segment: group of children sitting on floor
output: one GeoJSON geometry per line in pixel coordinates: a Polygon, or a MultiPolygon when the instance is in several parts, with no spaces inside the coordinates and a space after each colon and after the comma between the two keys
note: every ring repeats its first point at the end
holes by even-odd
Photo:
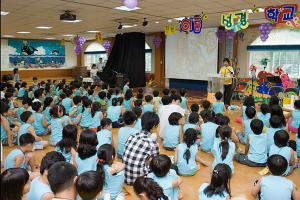
{"type": "Polygon", "coordinates": [[[183,199],[179,188],[182,183],[180,176],[194,176],[200,168],[199,163],[208,167],[209,163],[198,156],[198,150],[213,154],[211,183],[202,183],[199,189],[199,199],[227,199],[231,197],[230,186],[230,179],[235,170],[233,160],[251,167],[267,167],[271,175],[263,177],[254,184],[252,194],[263,199],[297,199],[296,188],[293,182],[284,177],[292,173],[297,166],[297,156],[300,157],[300,100],[296,100],[293,111],[282,109],[276,96],[271,96],[269,104],[262,103],[257,110],[253,96],[245,97],[242,109],[242,130],[236,130],[230,126],[230,119],[222,113],[226,111],[220,91],[215,94],[217,101],[211,104],[208,100],[203,101],[201,107],[197,104],[192,104],[188,110],[185,89],[178,91],[165,88],[161,98],[157,89],[151,94],[145,94],[141,87],[134,97],[127,78],[122,92],[119,88],[109,89],[105,83],[100,89],[96,86],[74,81],[67,85],[66,80],[56,81],[38,82],[37,78],[33,78],[33,85],[28,87],[26,81],[19,84],[1,83],[1,145],[16,146],[7,156],[4,162],[4,171],[1,175],[1,200],[21,199],[26,193],[26,200],[47,199],[81,199],[85,200],[96,199],[124,199],[123,187],[125,176],[124,172],[125,164],[116,161],[115,156],[124,160],[128,137],[144,130],[148,122],[146,117],[142,117],[144,113],[153,112],[162,118],[166,107],[173,104],[184,109],[185,113],[173,112],[167,117],[168,122],[159,138],[157,134],[151,131],[151,139],[155,141],[162,140],[162,145],[166,150],[174,151],[174,157],[159,154],[150,158],[147,164],[149,168],[145,175],[136,179],[133,185],[134,190],[140,199],[183,199]],[[33,151],[46,148],[50,145],[56,150],[48,153],[43,157],[39,167],[33,151]],[[114,141],[112,135],[112,128],[118,128],[118,140],[114,141]],[[296,141],[290,139],[289,130],[297,130],[296,141]],[[238,143],[245,144],[245,152],[238,148],[238,143]],[[43,139],[50,133],[49,142],[43,139]]]}

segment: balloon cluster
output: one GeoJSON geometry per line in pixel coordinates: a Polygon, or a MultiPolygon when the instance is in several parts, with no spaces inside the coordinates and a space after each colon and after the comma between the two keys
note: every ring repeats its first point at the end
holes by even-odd
{"type": "Polygon", "coordinates": [[[216,33],[217,36],[219,41],[221,41],[225,39],[226,34],[224,29],[220,29],[220,27],[216,33]]]}
{"type": "Polygon", "coordinates": [[[235,32],[232,30],[226,30],[226,35],[228,39],[233,39],[234,38],[235,32]]]}
{"type": "Polygon", "coordinates": [[[273,27],[272,26],[270,23],[264,23],[259,26],[260,33],[260,37],[263,42],[264,42],[268,39],[269,35],[269,34],[271,31],[273,27]]]}
{"type": "Polygon", "coordinates": [[[159,36],[155,36],[153,39],[153,44],[154,44],[156,48],[160,48],[162,42],[162,38],[159,36]]]}
{"type": "Polygon", "coordinates": [[[133,8],[137,7],[138,3],[138,0],[124,0],[123,2],[124,6],[125,6],[130,9],[135,9],[133,8]]]}
{"type": "Polygon", "coordinates": [[[107,53],[108,53],[111,47],[111,42],[107,40],[103,42],[103,46],[105,49],[107,53]]]}
{"type": "Polygon", "coordinates": [[[83,46],[86,41],[86,39],[82,36],[78,36],[78,34],[75,38],[74,36],[74,42],[76,46],[75,47],[75,51],[76,55],[80,55],[81,51],[82,53],[83,46]]]}

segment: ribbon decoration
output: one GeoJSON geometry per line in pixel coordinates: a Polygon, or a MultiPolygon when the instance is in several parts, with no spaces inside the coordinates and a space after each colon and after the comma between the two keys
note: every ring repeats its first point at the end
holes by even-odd
{"type": "Polygon", "coordinates": [[[257,67],[253,65],[250,66],[250,70],[252,73],[252,71],[256,72],[257,71],[257,67]]]}
{"type": "Polygon", "coordinates": [[[237,32],[243,29],[246,29],[249,25],[249,16],[248,12],[238,11],[240,12],[235,12],[224,14],[222,14],[221,19],[221,25],[225,27],[225,29],[230,30],[234,30],[232,31],[237,32]]]}
{"type": "Polygon", "coordinates": [[[279,76],[283,74],[284,72],[282,68],[282,66],[278,66],[280,67],[277,67],[274,73],[275,75],[279,76]]]}
{"type": "Polygon", "coordinates": [[[289,21],[293,20],[295,13],[297,12],[298,6],[297,4],[282,4],[284,5],[276,6],[270,6],[266,8],[265,9],[264,13],[267,20],[274,24],[285,23],[289,21]]]}

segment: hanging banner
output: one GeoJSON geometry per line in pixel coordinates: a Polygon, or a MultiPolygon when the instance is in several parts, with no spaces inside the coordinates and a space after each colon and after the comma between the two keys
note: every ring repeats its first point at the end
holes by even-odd
{"type": "Polygon", "coordinates": [[[221,19],[221,25],[225,27],[228,30],[232,30],[235,32],[237,32],[243,29],[246,29],[249,25],[249,16],[248,12],[238,11],[240,12],[235,12],[224,14],[222,14],[221,19]]]}
{"type": "Polygon", "coordinates": [[[269,21],[275,24],[284,23],[285,23],[292,20],[295,16],[296,11],[297,13],[298,5],[296,4],[282,4],[284,5],[276,6],[270,6],[266,8],[265,9],[264,14],[265,12],[265,18],[269,21]]]}
{"type": "Polygon", "coordinates": [[[287,21],[286,23],[282,23],[276,24],[276,27],[279,28],[287,28],[292,30],[299,29],[300,29],[300,13],[296,13],[293,19],[294,20],[287,21]]]}
{"type": "Polygon", "coordinates": [[[194,32],[196,34],[200,34],[202,29],[203,21],[201,16],[199,15],[195,15],[194,17],[190,17],[190,18],[185,17],[184,19],[179,21],[180,29],[181,32],[186,32],[186,33],[190,32],[194,32]]]}
{"type": "Polygon", "coordinates": [[[166,26],[165,27],[165,35],[171,35],[176,34],[176,29],[175,25],[168,25],[166,26]]]}
{"type": "Polygon", "coordinates": [[[95,39],[96,41],[100,43],[104,42],[103,41],[103,40],[102,36],[100,32],[98,32],[97,34],[96,32],[95,39]]]}

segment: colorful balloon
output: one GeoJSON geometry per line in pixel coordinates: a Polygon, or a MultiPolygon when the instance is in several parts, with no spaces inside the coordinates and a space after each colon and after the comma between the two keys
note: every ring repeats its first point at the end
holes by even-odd
{"type": "Polygon", "coordinates": [[[138,3],[138,1],[136,0],[124,0],[123,2],[124,6],[125,6],[130,9],[132,9],[136,7],[137,7],[138,3]]]}

